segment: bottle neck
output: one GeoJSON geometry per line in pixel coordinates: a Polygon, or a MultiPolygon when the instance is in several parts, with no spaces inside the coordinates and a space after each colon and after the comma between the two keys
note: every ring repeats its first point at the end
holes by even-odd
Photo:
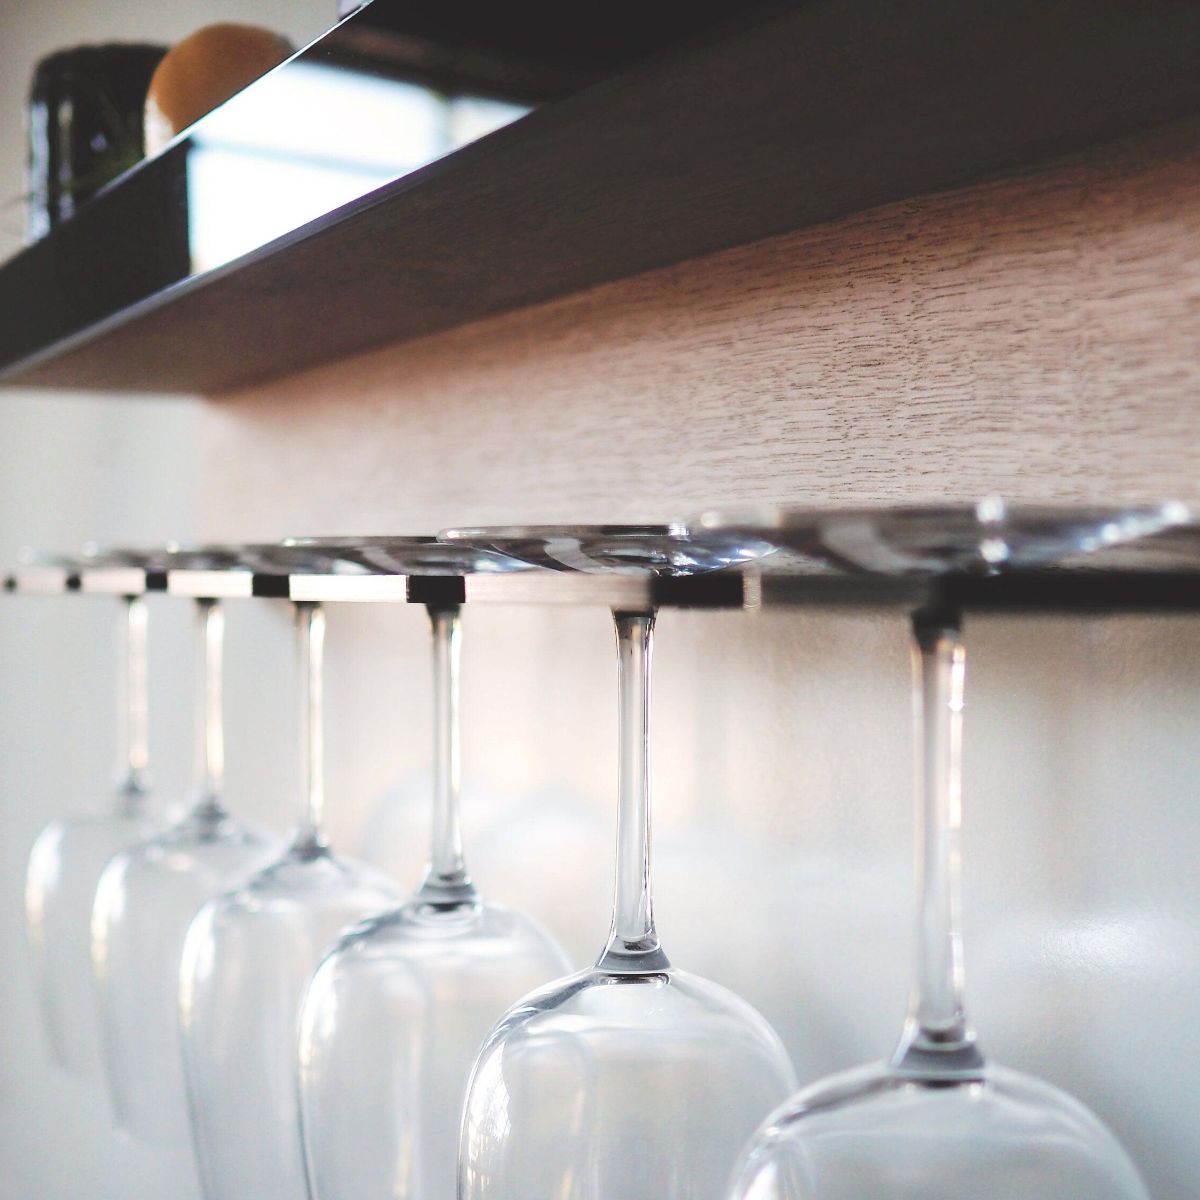
{"type": "Polygon", "coordinates": [[[609,939],[598,965],[601,970],[623,973],[663,972],[671,966],[660,945],[654,923],[651,880],[651,828],[649,738],[651,669],[655,613],[614,613],[618,658],[619,716],[619,763],[616,871],[613,919],[609,939]]]}
{"type": "Polygon", "coordinates": [[[916,870],[918,889],[916,980],[906,1030],[893,1062],[897,1071],[917,1077],[974,1077],[984,1066],[964,1010],[961,924],[962,719],[965,676],[965,653],[958,627],[940,622],[928,624],[919,617],[913,623],[914,713],[918,746],[916,870]]]}

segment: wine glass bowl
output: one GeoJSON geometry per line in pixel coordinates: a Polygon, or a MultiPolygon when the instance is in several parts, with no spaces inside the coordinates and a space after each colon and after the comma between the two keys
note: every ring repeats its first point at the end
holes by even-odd
{"type": "Polygon", "coordinates": [[[295,1075],[297,1013],[303,989],[322,954],[342,931],[390,902],[394,894],[387,880],[367,868],[334,857],[324,845],[309,840],[294,842],[285,855],[236,888],[203,905],[187,932],[179,975],[179,1020],[182,1031],[193,1135],[204,1193],[209,1198],[255,1196],[302,1199],[306,1196],[296,1112],[295,1075]]]}
{"type": "Polygon", "coordinates": [[[99,1077],[100,1057],[91,956],[90,919],[98,881],[110,860],[119,852],[152,836],[161,822],[146,806],[147,792],[130,783],[119,788],[109,812],[66,817],[52,821],[41,831],[31,851],[25,889],[27,935],[34,961],[34,974],[45,1028],[53,1060],[62,1068],[81,1078],[99,1077]]]}
{"type": "Polygon", "coordinates": [[[955,1081],[907,1078],[885,1065],[844,1073],[802,1092],[775,1114],[739,1169],[732,1193],[743,1200],[861,1200],[885,1196],[892,1200],[1006,1200],[1145,1200],[1146,1190],[1128,1156],[1107,1128],[1080,1102],[1043,1081],[989,1064],[975,1078],[955,1081]]]}
{"type": "Polygon", "coordinates": [[[105,1036],[107,1078],[117,1125],[146,1143],[167,1146],[187,1145],[189,1138],[179,1046],[177,982],[185,935],[191,921],[203,904],[270,858],[275,845],[270,836],[212,805],[201,803],[173,828],[119,855],[108,865],[97,890],[92,929],[92,955],[100,990],[100,1008],[105,1036]]]}
{"type": "Polygon", "coordinates": [[[596,966],[526,996],[495,1029],[480,1053],[469,1090],[461,1143],[460,1197],[561,1196],[582,1200],[679,1198],[717,1200],[746,1139],[794,1084],[794,1077],[777,1035],[750,1005],[719,985],[667,965],[660,970],[613,971],[596,966]]]}
{"type": "Polygon", "coordinates": [[[417,895],[399,909],[366,921],[343,936],[315,973],[303,1006],[300,1033],[300,1084],[309,1184],[314,1200],[346,1200],[369,1194],[401,1198],[454,1195],[461,1107],[471,1069],[484,1038],[514,998],[570,968],[564,954],[537,922],[493,902],[430,903],[417,895]]]}

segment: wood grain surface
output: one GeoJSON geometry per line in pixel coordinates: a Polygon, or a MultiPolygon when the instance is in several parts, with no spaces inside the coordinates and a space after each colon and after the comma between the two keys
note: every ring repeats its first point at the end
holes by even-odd
{"type": "Polygon", "coordinates": [[[211,406],[206,453],[214,534],[408,530],[484,521],[658,519],[709,505],[764,498],[817,501],[1003,494],[1047,498],[1180,496],[1200,500],[1200,123],[1186,122],[1027,174],[907,201],[304,373],[269,385],[227,394],[211,406]]]}

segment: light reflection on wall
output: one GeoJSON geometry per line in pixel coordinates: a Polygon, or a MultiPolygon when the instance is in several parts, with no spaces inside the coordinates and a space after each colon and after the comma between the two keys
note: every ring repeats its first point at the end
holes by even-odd
{"type": "Polygon", "coordinates": [[[190,140],[187,183],[192,273],[217,268],[415,169],[524,115],[529,109],[508,102],[470,95],[448,96],[421,85],[334,66],[293,62],[245,91],[201,122],[190,140]]]}

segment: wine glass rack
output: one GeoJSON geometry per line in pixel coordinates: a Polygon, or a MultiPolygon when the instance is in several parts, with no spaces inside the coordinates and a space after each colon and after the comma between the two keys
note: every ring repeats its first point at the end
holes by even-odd
{"type": "MultiPolygon", "coordinates": [[[[94,594],[132,596],[162,593],[183,597],[218,599],[263,598],[316,603],[388,603],[547,606],[589,606],[632,611],[658,608],[752,610],[802,606],[835,609],[874,608],[920,609],[964,615],[972,613],[1051,614],[1200,613],[1200,531],[1189,528],[1149,539],[1134,548],[1088,555],[1087,567],[1066,565],[1049,569],[1014,569],[992,574],[960,572],[931,577],[890,577],[843,572],[781,554],[698,576],[672,576],[570,573],[535,567],[511,572],[456,575],[408,575],[376,568],[350,574],[341,568],[290,573],[241,565],[167,568],[88,563],[87,557],[35,556],[2,575],[4,591],[20,595],[94,594]]],[[[212,547],[214,554],[231,556],[233,548],[212,547]]],[[[105,559],[121,558],[114,550],[105,559]]]]}

